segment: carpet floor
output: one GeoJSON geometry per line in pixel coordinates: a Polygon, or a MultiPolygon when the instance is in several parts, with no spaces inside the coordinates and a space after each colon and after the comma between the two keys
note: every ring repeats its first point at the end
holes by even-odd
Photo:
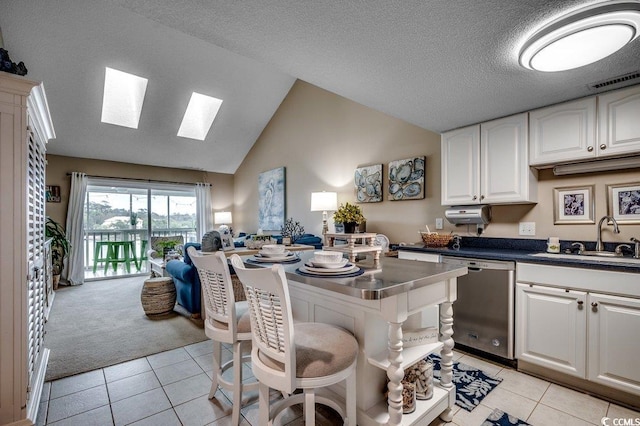
{"type": "Polygon", "coordinates": [[[134,277],[88,282],[80,286],[60,286],[56,293],[51,313],[45,327],[45,347],[51,350],[46,375],[47,381],[86,372],[198,342],[206,340],[202,320],[190,320],[188,313],[179,306],[171,313],[152,319],[145,315],[140,300],[141,289],[147,276],[134,277]]]}

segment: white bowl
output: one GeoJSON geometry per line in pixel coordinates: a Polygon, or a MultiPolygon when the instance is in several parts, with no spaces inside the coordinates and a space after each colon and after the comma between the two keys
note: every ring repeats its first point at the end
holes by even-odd
{"type": "Polygon", "coordinates": [[[285,251],[285,247],[284,245],[274,244],[266,244],[261,247],[261,251],[265,254],[283,254],[285,251]]]}
{"type": "Polygon", "coordinates": [[[314,259],[319,262],[324,263],[340,263],[343,257],[343,252],[333,251],[324,250],[322,251],[318,251],[314,252],[314,259]]]}

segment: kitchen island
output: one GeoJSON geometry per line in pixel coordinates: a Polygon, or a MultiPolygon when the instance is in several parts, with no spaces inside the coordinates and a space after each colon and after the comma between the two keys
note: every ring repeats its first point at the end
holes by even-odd
{"type": "MultiPolygon", "coordinates": [[[[317,277],[304,276],[296,271],[314,253],[299,253],[302,262],[283,265],[287,276],[294,318],[298,321],[313,321],[338,325],[352,332],[356,337],[360,346],[357,370],[357,421],[359,425],[393,425],[428,424],[439,415],[445,422],[452,419],[452,408],[455,403],[455,387],[452,382],[452,351],[454,344],[452,336],[453,315],[452,304],[456,298],[456,282],[458,277],[467,273],[468,268],[403,260],[384,257],[376,269],[372,260],[357,263],[365,272],[360,276],[345,278],[317,277]],[[438,352],[441,357],[441,381],[435,386],[434,395],[430,400],[417,401],[416,411],[402,415],[402,379],[406,368],[429,354],[438,352]],[[403,331],[414,330],[427,325],[440,325],[440,338],[438,342],[403,348],[403,331]],[[426,307],[440,305],[439,324],[429,324],[422,316],[426,307]],[[389,393],[385,399],[387,377],[389,393]]],[[[343,395],[345,390],[339,387],[333,390],[343,395]]]]}

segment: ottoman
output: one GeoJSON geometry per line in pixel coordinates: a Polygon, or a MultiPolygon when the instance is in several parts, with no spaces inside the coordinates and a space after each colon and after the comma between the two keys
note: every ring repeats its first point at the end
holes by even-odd
{"type": "Polygon", "coordinates": [[[168,313],[172,311],[176,302],[176,291],[175,286],[171,277],[156,277],[145,280],[141,293],[141,301],[144,312],[148,316],[154,316],[168,313]]]}

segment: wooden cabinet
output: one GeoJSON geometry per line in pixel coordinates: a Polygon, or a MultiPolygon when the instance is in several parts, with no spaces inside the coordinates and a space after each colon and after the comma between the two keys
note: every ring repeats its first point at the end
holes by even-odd
{"type": "Polygon", "coordinates": [[[596,96],[576,101],[561,104],[535,110],[529,113],[530,127],[530,165],[541,165],[595,158],[598,151],[595,149],[596,143],[596,96]]]}
{"type": "Polygon", "coordinates": [[[640,349],[640,289],[637,284],[640,280],[640,274],[519,263],[517,267],[518,280],[516,294],[516,355],[519,360],[582,379],[587,383],[607,386],[632,395],[636,400],[640,392],[640,371],[637,366],[637,354],[640,349]]]}
{"type": "Polygon", "coordinates": [[[524,113],[444,133],[441,140],[442,188],[442,205],[499,204],[536,202],[537,195],[536,186],[537,175],[529,168],[528,153],[528,115],[524,113]]]}
{"type": "Polygon", "coordinates": [[[0,212],[1,251],[0,266],[0,333],[3,337],[0,349],[0,424],[30,421],[35,422],[48,358],[48,350],[44,348],[44,327],[47,300],[44,223],[45,215],[45,142],[54,136],[44,91],[41,85],[18,76],[0,72],[0,197],[2,208],[0,212]]]}
{"type": "Polygon", "coordinates": [[[640,153],[640,85],[597,96],[598,98],[598,156],[617,156],[632,153],[640,153]]]}
{"type": "Polygon", "coordinates": [[[516,292],[517,330],[516,335],[516,358],[521,359],[575,376],[584,377],[586,370],[586,293],[584,292],[517,283],[516,292]]]}
{"type": "Polygon", "coordinates": [[[628,88],[536,110],[530,112],[530,165],[535,166],[550,166],[555,164],[619,156],[640,153],[640,85],[628,88]]]}
{"type": "Polygon", "coordinates": [[[638,366],[637,348],[640,326],[640,299],[600,294],[589,294],[588,317],[589,342],[588,347],[588,369],[587,378],[591,381],[636,394],[640,396],[640,370],[638,366]]]}

